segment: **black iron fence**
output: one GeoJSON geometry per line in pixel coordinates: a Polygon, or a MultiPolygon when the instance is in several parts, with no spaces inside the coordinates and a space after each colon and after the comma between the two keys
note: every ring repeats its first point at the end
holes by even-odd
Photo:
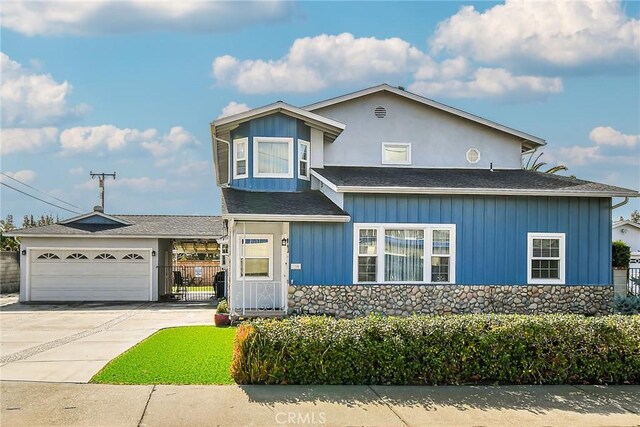
{"type": "Polygon", "coordinates": [[[640,296],[640,268],[629,268],[628,273],[628,292],[634,295],[640,296]]]}
{"type": "Polygon", "coordinates": [[[187,301],[206,301],[226,297],[225,272],[218,266],[204,265],[200,266],[196,265],[182,266],[177,266],[158,266],[158,277],[164,279],[164,292],[161,292],[163,299],[187,301]]]}

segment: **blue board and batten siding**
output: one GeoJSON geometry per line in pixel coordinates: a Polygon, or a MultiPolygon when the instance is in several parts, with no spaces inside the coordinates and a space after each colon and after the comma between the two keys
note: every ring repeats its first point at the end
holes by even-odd
{"type": "MultiPolygon", "coordinates": [[[[231,132],[231,140],[248,137],[248,160],[247,165],[249,177],[241,179],[233,179],[233,163],[231,167],[231,187],[239,190],[285,192],[306,190],[310,188],[310,180],[298,179],[298,138],[310,142],[310,128],[301,121],[281,113],[277,113],[251,120],[242,124],[231,132]],[[294,178],[253,178],[253,171],[254,158],[253,151],[253,138],[262,136],[294,138],[294,155],[293,164],[294,178]]],[[[230,155],[233,160],[233,143],[230,148],[230,155]]]]}
{"type": "Polygon", "coordinates": [[[312,223],[290,223],[290,263],[301,263],[301,270],[291,270],[290,277],[295,285],[341,285],[353,283],[353,223],[401,223],[456,224],[456,284],[483,285],[518,285],[527,283],[527,232],[557,232],[566,234],[566,285],[610,284],[612,275],[610,260],[611,254],[610,198],[477,196],[372,195],[346,194],[343,208],[352,216],[352,222],[344,224],[312,223]]]}

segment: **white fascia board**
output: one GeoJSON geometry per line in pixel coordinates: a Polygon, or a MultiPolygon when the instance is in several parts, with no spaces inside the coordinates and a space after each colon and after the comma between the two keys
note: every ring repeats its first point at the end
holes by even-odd
{"type": "Polygon", "coordinates": [[[638,194],[632,195],[628,193],[612,192],[596,192],[574,191],[548,190],[527,190],[520,189],[514,190],[510,189],[462,188],[408,187],[384,187],[362,186],[335,186],[337,192],[352,193],[392,193],[415,194],[439,194],[474,195],[515,195],[538,196],[551,196],[590,197],[638,197],[638,194]]]}
{"type": "Polygon", "coordinates": [[[97,211],[87,213],[58,222],[61,224],[66,224],[74,222],[90,217],[95,216],[99,216],[112,221],[117,222],[123,225],[131,225],[131,223],[114,216],[102,213],[97,211]]]}
{"type": "Polygon", "coordinates": [[[337,186],[331,182],[326,178],[317,172],[312,169],[311,170],[311,176],[315,177],[317,179],[322,183],[334,191],[337,192],[339,191],[337,186]]]}
{"type": "Polygon", "coordinates": [[[261,117],[276,112],[285,111],[296,118],[305,119],[309,125],[319,127],[326,131],[330,130],[335,133],[341,133],[346,127],[346,125],[335,120],[327,118],[315,113],[281,102],[276,103],[222,118],[211,123],[217,128],[233,126],[236,122],[240,122],[249,119],[261,117]]]}
{"type": "Polygon", "coordinates": [[[344,215],[276,215],[240,214],[228,214],[223,216],[224,219],[233,219],[239,221],[256,221],[287,222],[325,222],[346,223],[351,220],[350,216],[344,215]]]}
{"type": "Polygon", "coordinates": [[[543,139],[494,122],[475,115],[421,96],[394,87],[387,84],[383,84],[349,94],[323,101],[303,107],[306,110],[312,111],[382,91],[387,91],[394,94],[417,102],[455,115],[498,130],[513,135],[540,146],[546,145],[546,141],[543,139]]]}

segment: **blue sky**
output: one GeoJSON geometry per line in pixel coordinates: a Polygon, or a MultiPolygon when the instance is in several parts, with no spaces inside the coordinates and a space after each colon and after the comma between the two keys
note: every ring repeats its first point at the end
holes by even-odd
{"type": "MultiPolygon", "coordinates": [[[[2,172],[86,211],[98,202],[98,185],[89,178],[89,172],[117,172],[117,180],[107,182],[106,211],[113,213],[220,214],[219,192],[214,182],[208,122],[223,114],[282,100],[298,106],[386,82],[546,139],[543,158],[551,164],[564,163],[576,177],[636,189],[640,189],[640,2],[256,2],[182,2],[130,0],[114,2],[3,2],[1,37],[2,67],[2,172]]],[[[1,214],[20,218],[25,214],[74,215],[1,187],[1,214]]],[[[56,200],[2,176],[1,181],[60,205],[56,200]]],[[[637,198],[614,212],[614,218],[640,208],[637,198]]]]}

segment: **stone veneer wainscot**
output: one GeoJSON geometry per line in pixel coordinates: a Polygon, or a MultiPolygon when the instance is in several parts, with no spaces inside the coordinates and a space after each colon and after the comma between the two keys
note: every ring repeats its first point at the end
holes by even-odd
{"type": "Polygon", "coordinates": [[[352,317],[376,313],[399,316],[418,314],[495,313],[541,314],[546,313],[573,313],[591,315],[603,315],[612,313],[613,287],[610,285],[590,285],[586,286],[568,285],[404,285],[383,284],[385,285],[362,285],[320,286],[292,285],[288,287],[288,314],[323,314],[340,317],[352,317]]]}

